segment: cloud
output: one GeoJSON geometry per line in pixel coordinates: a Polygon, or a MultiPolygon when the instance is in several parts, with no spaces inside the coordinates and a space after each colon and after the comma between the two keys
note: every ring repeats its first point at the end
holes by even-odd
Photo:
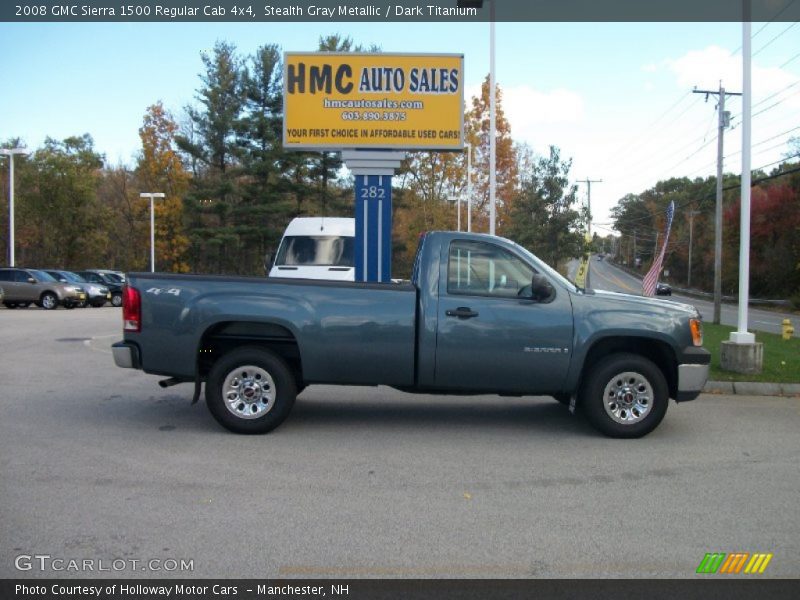
{"type": "MultiPolygon", "coordinates": [[[[701,50],[693,50],[676,59],[668,59],[663,62],[669,71],[673,73],[680,87],[716,90],[721,82],[727,91],[740,92],[742,88],[742,58],[740,54],[733,55],[726,49],[713,45],[701,50]]],[[[754,58],[752,65],[752,89],[754,101],[781,91],[797,80],[796,76],[776,67],[761,67],[754,58]]],[[[795,96],[786,100],[787,106],[800,106],[800,97],[795,96]]]]}

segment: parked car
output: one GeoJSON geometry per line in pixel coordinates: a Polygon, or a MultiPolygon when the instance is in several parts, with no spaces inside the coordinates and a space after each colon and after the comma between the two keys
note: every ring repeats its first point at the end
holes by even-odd
{"type": "Polygon", "coordinates": [[[5,289],[4,305],[8,308],[26,307],[33,303],[49,311],[62,305],[66,308],[73,308],[86,301],[86,292],[81,286],[70,283],[61,283],[44,271],[34,269],[12,268],[0,268],[0,281],[5,289]]]}
{"type": "Polygon", "coordinates": [[[4,299],[4,291],[2,287],[0,287],[0,303],[2,303],[4,299]]]}
{"type": "Polygon", "coordinates": [[[120,284],[124,284],[126,280],[124,272],[104,269],[89,269],[86,271],[97,273],[120,284]]]}
{"type": "Polygon", "coordinates": [[[60,270],[46,270],[46,272],[62,283],[69,283],[79,285],[85,289],[87,296],[86,303],[94,307],[102,307],[107,301],[111,301],[112,297],[111,293],[106,285],[88,282],[84,277],[70,271],[60,270]]]}
{"type": "Polygon", "coordinates": [[[702,347],[702,322],[696,308],[678,302],[578,288],[521,246],[503,238],[464,232],[429,232],[421,238],[410,283],[386,283],[139,273],[129,273],[122,312],[124,340],[111,346],[115,365],[169,377],[161,386],[194,381],[196,401],[204,381],[208,408],[221,425],[238,433],[264,433],[278,426],[288,416],[298,391],[309,384],[388,385],[406,392],[456,394],[549,395],[574,409],[581,409],[597,429],[612,437],[641,437],[654,429],[665,415],[670,397],[682,403],[698,397],[709,373],[710,353],[702,347]]]}
{"type": "Polygon", "coordinates": [[[95,271],[90,270],[84,271],[77,271],[76,274],[84,278],[87,282],[107,287],[111,295],[111,304],[116,307],[122,306],[122,288],[123,284],[118,278],[95,271]]]}
{"type": "Polygon", "coordinates": [[[656,288],[656,295],[671,296],[672,294],[672,287],[667,284],[658,282],[656,288]]]}

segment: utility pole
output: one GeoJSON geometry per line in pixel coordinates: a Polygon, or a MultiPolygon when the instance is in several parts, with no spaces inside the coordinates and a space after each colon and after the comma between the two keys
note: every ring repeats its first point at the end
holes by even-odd
{"type": "Polygon", "coordinates": [[[726,92],[720,80],[720,86],[718,91],[693,89],[693,93],[701,93],[706,95],[706,101],[710,95],[718,95],[718,146],[715,219],[715,245],[714,268],[714,307],[713,324],[719,324],[721,316],[721,280],[722,258],[722,199],[723,177],[723,153],[724,131],[730,124],[730,112],[725,111],[725,102],[726,96],[741,96],[741,93],[726,92]]]}
{"type": "Polygon", "coordinates": [[[575,183],[587,183],[587,196],[588,218],[588,234],[591,238],[591,184],[603,182],[603,179],[597,180],[592,180],[587,177],[585,180],[579,180],[575,183]]]}
{"type": "Polygon", "coordinates": [[[636,247],[637,243],[637,230],[634,230],[633,241],[633,258],[632,265],[635,269],[637,267],[636,263],[637,257],[637,251],[636,247]]]}
{"type": "Polygon", "coordinates": [[[689,223],[689,241],[688,260],[687,283],[687,288],[691,288],[692,259],[693,241],[693,221],[695,216],[701,214],[701,211],[693,210],[688,211],[689,223]]]}

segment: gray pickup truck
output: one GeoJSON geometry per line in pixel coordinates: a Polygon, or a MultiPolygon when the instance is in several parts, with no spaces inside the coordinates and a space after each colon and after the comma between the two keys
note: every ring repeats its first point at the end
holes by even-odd
{"type": "Polygon", "coordinates": [[[547,395],[582,412],[597,429],[611,437],[641,437],[656,428],[666,413],[669,397],[679,402],[697,398],[708,376],[710,355],[702,346],[702,324],[697,310],[690,306],[665,300],[580,289],[521,246],[500,237],[452,232],[430,232],[421,237],[410,283],[374,283],[138,273],[129,274],[123,296],[124,340],[113,345],[115,364],[169,377],[162,386],[194,381],[196,402],[204,381],[207,407],[220,424],[236,433],[266,433],[286,419],[297,395],[308,384],[387,385],[404,391],[443,394],[547,395]]]}

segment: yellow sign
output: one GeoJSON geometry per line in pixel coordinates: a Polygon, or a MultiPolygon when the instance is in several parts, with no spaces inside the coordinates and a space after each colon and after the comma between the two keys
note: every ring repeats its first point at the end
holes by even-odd
{"type": "Polygon", "coordinates": [[[286,149],[325,149],[459,150],[463,149],[463,106],[464,84],[463,55],[447,54],[427,54],[292,53],[284,55],[284,115],[283,144],[286,149]]]}

